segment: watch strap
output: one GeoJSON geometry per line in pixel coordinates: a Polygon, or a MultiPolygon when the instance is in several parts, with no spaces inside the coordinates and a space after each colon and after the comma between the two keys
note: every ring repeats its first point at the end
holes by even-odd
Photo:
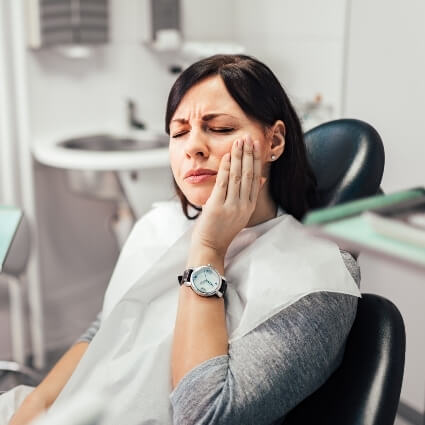
{"type": "Polygon", "coordinates": [[[185,282],[191,281],[190,280],[190,278],[193,271],[193,268],[189,268],[189,269],[184,270],[183,275],[179,275],[178,278],[179,284],[181,285],[185,282]]]}
{"type": "Polygon", "coordinates": [[[222,278],[222,281],[221,286],[219,290],[222,293],[223,297],[225,293],[227,288],[227,284],[226,280],[222,278]]]}

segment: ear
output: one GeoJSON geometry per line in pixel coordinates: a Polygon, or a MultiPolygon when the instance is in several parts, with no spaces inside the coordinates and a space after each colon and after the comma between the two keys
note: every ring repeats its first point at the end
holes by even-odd
{"type": "Polygon", "coordinates": [[[275,161],[283,154],[285,146],[285,140],[286,128],[284,122],[278,119],[274,124],[269,130],[269,134],[270,148],[268,161],[272,162],[275,161]]]}

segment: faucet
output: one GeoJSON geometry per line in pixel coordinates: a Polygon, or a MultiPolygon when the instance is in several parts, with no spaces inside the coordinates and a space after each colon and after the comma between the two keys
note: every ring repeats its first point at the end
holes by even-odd
{"type": "Polygon", "coordinates": [[[147,128],[146,127],[145,123],[144,123],[137,118],[136,117],[136,105],[134,101],[130,99],[127,100],[128,121],[130,128],[143,129],[147,128]]]}

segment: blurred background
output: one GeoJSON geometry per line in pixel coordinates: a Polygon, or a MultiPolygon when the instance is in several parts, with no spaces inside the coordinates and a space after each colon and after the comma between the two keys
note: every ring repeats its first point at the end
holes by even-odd
{"type": "MultiPolygon", "coordinates": [[[[385,193],[425,184],[425,145],[422,134],[425,88],[425,2],[421,0],[402,2],[394,0],[214,0],[0,0],[0,203],[22,207],[29,221],[31,232],[31,254],[27,268],[25,289],[26,309],[32,298],[32,320],[25,330],[25,353],[36,368],[44,370],[79,337],[100,310],[105,290],[123,242],[134,221],[156,201],[170,199],[173,195],[164,128],[165,107],[169,90],[179,73],[192,62],[215,53],[244,53],[256,56],[275,72],[296,106],[306,130],[322,122],[341,117],[357,118],[371,123],[382,137],[387,155],[382,186],[385,193]]],[[[425,278],[419,272],[361,254],[360,259],[362,274],[362,291],[382,294],[397,305],[404,317],[407,334],[406,366],[399,410],[399,423],[423,424],[425,392],[425,338],[423,327],[425,320],[425,278]]],[[[12,355],[7,287],[0,287],[0,359],[10,359],[12,355]]]]}

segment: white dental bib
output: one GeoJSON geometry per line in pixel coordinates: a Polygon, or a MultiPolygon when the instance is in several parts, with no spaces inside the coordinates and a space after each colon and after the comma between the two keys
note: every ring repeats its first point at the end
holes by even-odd
{"type": "MultiPolygon", "coordinates": [[[[171,349],[179,291],[177,276],[185,269],[193,221],[186,220],[177,202],[160,203],[136,224],[121,254],[105,295],[101,328],[92,341],[74,373],[47,414],[46,419],[51,418],[82,392],[100,395],[105,398],[104,415],[100,425],[163,425],[172,424],[172,409],[168,398],[171,391],[171,349]]],[[[230,344],[305,295],[319,291],[337,292],[360,296],[357,286],[347,269],[335,244],[309,236],[301,224],[289,215],[285,214],[258,225],[241,231],[229,247],[225,261],[225,274],[228,284],[225,300],[227,324],[230,344]]]]}

